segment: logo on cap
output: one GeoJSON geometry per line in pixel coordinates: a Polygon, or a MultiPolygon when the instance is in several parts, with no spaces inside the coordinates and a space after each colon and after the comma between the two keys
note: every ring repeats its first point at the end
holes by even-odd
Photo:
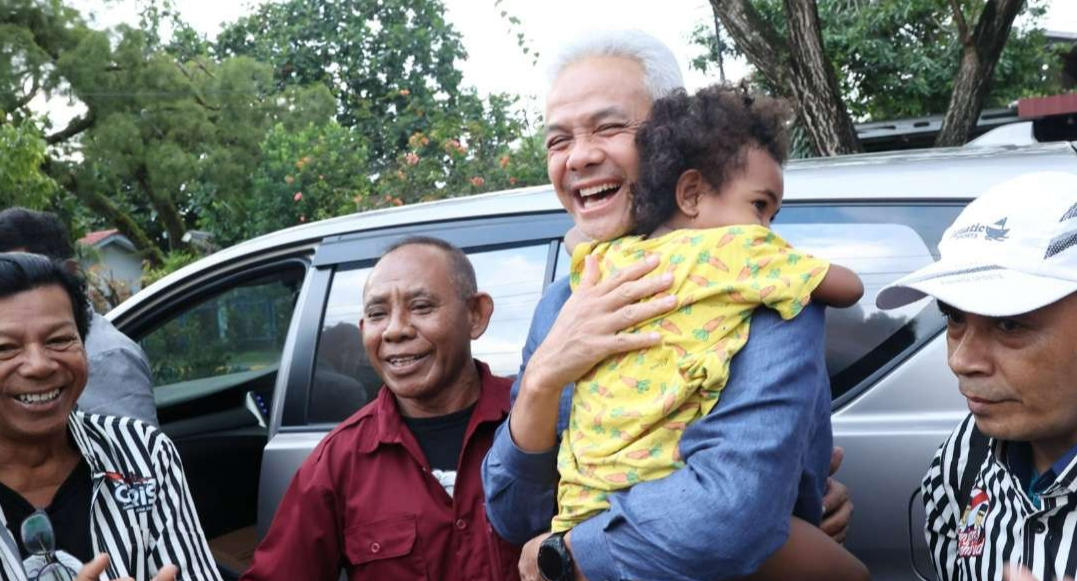
{"type": "Polygon", "coordinates": [[[1005,227],[1008,219],[1005,217],[991,224],[975,223],[957,230],[951,234],[951,239],[958,240],[979,238],[982,233],[986,241],[993,241],[998,242],[1005,241],[1008,237],[1010,229],[1005,227]]]}

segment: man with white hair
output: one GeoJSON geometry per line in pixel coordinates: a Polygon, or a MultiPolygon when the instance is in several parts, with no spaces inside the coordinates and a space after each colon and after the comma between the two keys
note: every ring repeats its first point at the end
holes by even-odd
{"type": "MultiPolygon", "coordinates": [[[[762,309],[753,316],[751,339],[732,361],[729,382],[715,410],[686,429],[679,447],[686,466],[668,477],[610,495],[610,509],[562,534],[547,535],[555,508],[557,441],[568,420],[572,383],[610,355],[652,346],[659,339],[649,334],[617,334],[621,330],[672,309],[674,297],[638,302],[667,288],[671,280],[660,275],[646,276],[658,263],[645,260],[596,285],[594,263],[574,293],[565,279],[554,282],[536,309],[519,376],[513,386],[514,403],[508,423],[501,427],[483,467],[489,521],[507,541],[526,544],[521,559],[521,577],[526,581],[542,576],[547,579],[710,579],[743,576],[756,570],[787,538],[791,513],[815,524],[821,520],[832,447],[829,385],[823,357],[823,308],[811,307],[794,320],[783,322],[775,313],[762,309]]],[[[595,240],[609,240],[630,233],[634,226],[630,188],[639,173],[635,131],[648,118],[653,102],[683,86],[678,64],[664,44],[637,30],[593,33],[563,52],[555,62],[546,104],[548,174],[558,197],[583,235],[595,240]]],[[[836,486],[837,495],[827,501],[836,514],[828,532],[843,536],[851,509],[842,487],[836,486]]]]}
{"type": "Polygon", "coordinates": [[[1077,175],[1055,171],[1025,174],[994,187],[972,202],[946,231],[939,245],[941,260],[885,287],[876,298],[879,308],[896,308],[927,297],[934,297],[947,320],[948,361],[971,413],[938,450],[921,487],[927,513],[926,537],[939,580],[997,580],[1011,563],[1026,568],[1041,581],[1053,581],[1074,576],[1077,562],[1077,332],[1077,175]]]}

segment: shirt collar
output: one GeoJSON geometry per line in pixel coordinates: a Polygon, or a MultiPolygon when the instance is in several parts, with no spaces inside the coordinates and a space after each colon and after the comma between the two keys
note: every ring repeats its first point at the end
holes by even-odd
{"type": "Polygon", "coordinates": [[[98,454],[94,453],[93,446],[90,435],[85,425],[85,414],[74,409],[69,416],[68,424],[69,430],[75,445],[78,449],[83,458],[87,461],[91,469],[91,474],[98,475],[106,472],[106,468],[101,461],[98,454]]]}
{"type": "MultiPolygon", "coordinates": [[[[499,389],[498,379],[491,372],[488,365],[478,360],[473,360],[480,374],[481,390],[465,438],[467,442],[477,425],[487,422],[500,422],[509,414],[509,394],[507,389],[499,389]]],[[[373,411],[376,429],[374,441],[380,444],[402,443],[401,434],[406,428],[399,410],[398,404],[391,391],[383,386],[379,391],[373,411]]],[[[368,452],[373,450],[362,450],[368,452]]]]}
{"type": "Polygon", "coordinates": [[[1061,481],[1062,486],[1072,487],[1077,476],[1077,470],[1070,470],[1075,473],[1067,474],[1067,470],[1077,457],[1077,444],[1070,449],[1058,459],[1042,474],[1036,474],[1033,463],[1031,445],[1027,442],[1007,442],[1006,449],[1006,460],[1011,470],[1018,478],[1025,489],[1035,493],[1043,492],[1057,481],[1061,481]]]}
{"type": "Polygon", "coordinates": [[[1051,466],[1050,471],[1054,472],[1056,476],[1062,474],[1077,457],[1077,445],[1076,445],[1070,449],[1051,466]]]}

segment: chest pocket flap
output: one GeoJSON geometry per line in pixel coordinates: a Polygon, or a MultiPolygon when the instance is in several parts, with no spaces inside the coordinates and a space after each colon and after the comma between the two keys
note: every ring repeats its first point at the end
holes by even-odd
{"type": "Polygon", "coordinates": [[[356,524],[345,531],[345,546],[347,559],[354,565],[360,565],[377,560],[390,559],[408,555],[414,548],[417,534],[415,516],[404,515],[396,517],[356,524]]]}

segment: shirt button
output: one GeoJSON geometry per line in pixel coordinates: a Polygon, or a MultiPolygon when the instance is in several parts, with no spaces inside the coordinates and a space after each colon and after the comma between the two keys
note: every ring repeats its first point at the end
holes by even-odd
{"type": "Polygon", "coordinates": [[[370,550],[372,553],[376,553],[380,552],[381,548],[380,544],[376,542],[372,542],[370,546],[370,550]]]}
{"type": "Polygon", "coordinates": [[[467,528],[467,522],[462,519],[458,519],[457,521],[456,519],[455,525],[458,530],[463,530],[467,528]]]}
{"type": "Polygon", "coordinates": [[[1046,528],[1046,526],[1043,522],[1039,521],[1037,521],[1034,526],[1034,529],[1037,534],[1041,534],[1045,532],[1046,528]]]}

